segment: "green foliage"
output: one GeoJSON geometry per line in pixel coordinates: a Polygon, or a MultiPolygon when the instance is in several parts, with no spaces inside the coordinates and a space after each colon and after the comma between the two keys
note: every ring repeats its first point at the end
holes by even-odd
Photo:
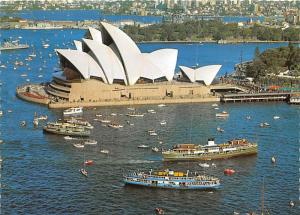
{"type": "Polygon", "coordinates": [[[246,76],[255,78],[256,80],[269,74],[278,74],[287,70],[290,70],[293,75],[298,76],[300,73],[300,48],[297,47],[290,43],[289,43],[288,47],[281,47],[273,49],[269,49],[262,53],[258,55],[255,50],[255,57],[252,63],[246,67],[246,76]]]}
{"type": "Polygon", "coordinates": [[[300,39],[299,29],[289,28],[283,31],[279,28],[268,27],[262,26],[256,24],[252,27],[246,28],[245,27],[241,28],[235,23],[224,24],[222,21],[216,20],[201,20],[199,21],[193,20],[182,23],[169,23],[157,24],[141,28],[140,26],[125,26],[124,31],[137,42],[142,41],[149,41],[150,39],[156,41],[162,40],[163,41],[196,41],[209,39],[218,40],[251,40],[274,41],[279,41],[283,40],[288,41],[299,41],[300,39]],[[150,33],[151,35],[147,35],[150,33]]]}

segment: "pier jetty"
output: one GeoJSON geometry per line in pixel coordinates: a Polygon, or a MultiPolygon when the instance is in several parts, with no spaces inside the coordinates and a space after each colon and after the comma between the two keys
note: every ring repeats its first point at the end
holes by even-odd
{"type": "Polygon", "coordinates": [[[234,102],[232,103],[239,102],[260,102],[279,101],[288,101],[289,97],[290,99],[291,92],[270,92],[268,93],[245,93],[229,94],[225,94],[220,97],[220,101],[224,103],[225,103],[234,102]]]}

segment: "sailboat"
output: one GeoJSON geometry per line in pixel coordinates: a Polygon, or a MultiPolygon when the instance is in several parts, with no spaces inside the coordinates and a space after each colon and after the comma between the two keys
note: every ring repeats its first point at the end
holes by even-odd
{"type": "Polygon", "coordinates": [[[88,177],[88,173],[86,169],[85,155],[84,153],[83,166],[84,164],[83,168],[80,169],[81,174],[85,176],[86,177],[88,177]]]}

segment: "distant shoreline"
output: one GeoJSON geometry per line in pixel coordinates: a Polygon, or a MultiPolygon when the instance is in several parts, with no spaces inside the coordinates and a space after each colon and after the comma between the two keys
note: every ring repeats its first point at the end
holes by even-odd
{"type": "Polygon", "coordinates": [[[288,43],[290,42],[295,44],[299,44],[300,42],[300,41],[265,41],[257,40],[241,41],[239,40],[235,41],[229,40],[225,40],[225,41],[220,43],[220,42],[212,40],[205,40],[203,41],[146,41],[136,42],[139,44],[154,43],[152,44],[159,43],[167,43],[174,44],[178,43],[191,44],[211,43],[224,44],[244,43],[288,43]]]}

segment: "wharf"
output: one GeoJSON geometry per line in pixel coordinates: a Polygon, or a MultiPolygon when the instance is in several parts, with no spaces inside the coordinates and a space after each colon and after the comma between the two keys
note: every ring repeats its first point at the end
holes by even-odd
{"type": "Polygon", "coordinates": [[[270,93],[264,93],[242,94],[226,94],[221,96],[220,101],[224,103],[233,102],[260,102],[279,101],[288,101],[289,98],[292,93],[288,92],[274,92],[270,93]]]}

